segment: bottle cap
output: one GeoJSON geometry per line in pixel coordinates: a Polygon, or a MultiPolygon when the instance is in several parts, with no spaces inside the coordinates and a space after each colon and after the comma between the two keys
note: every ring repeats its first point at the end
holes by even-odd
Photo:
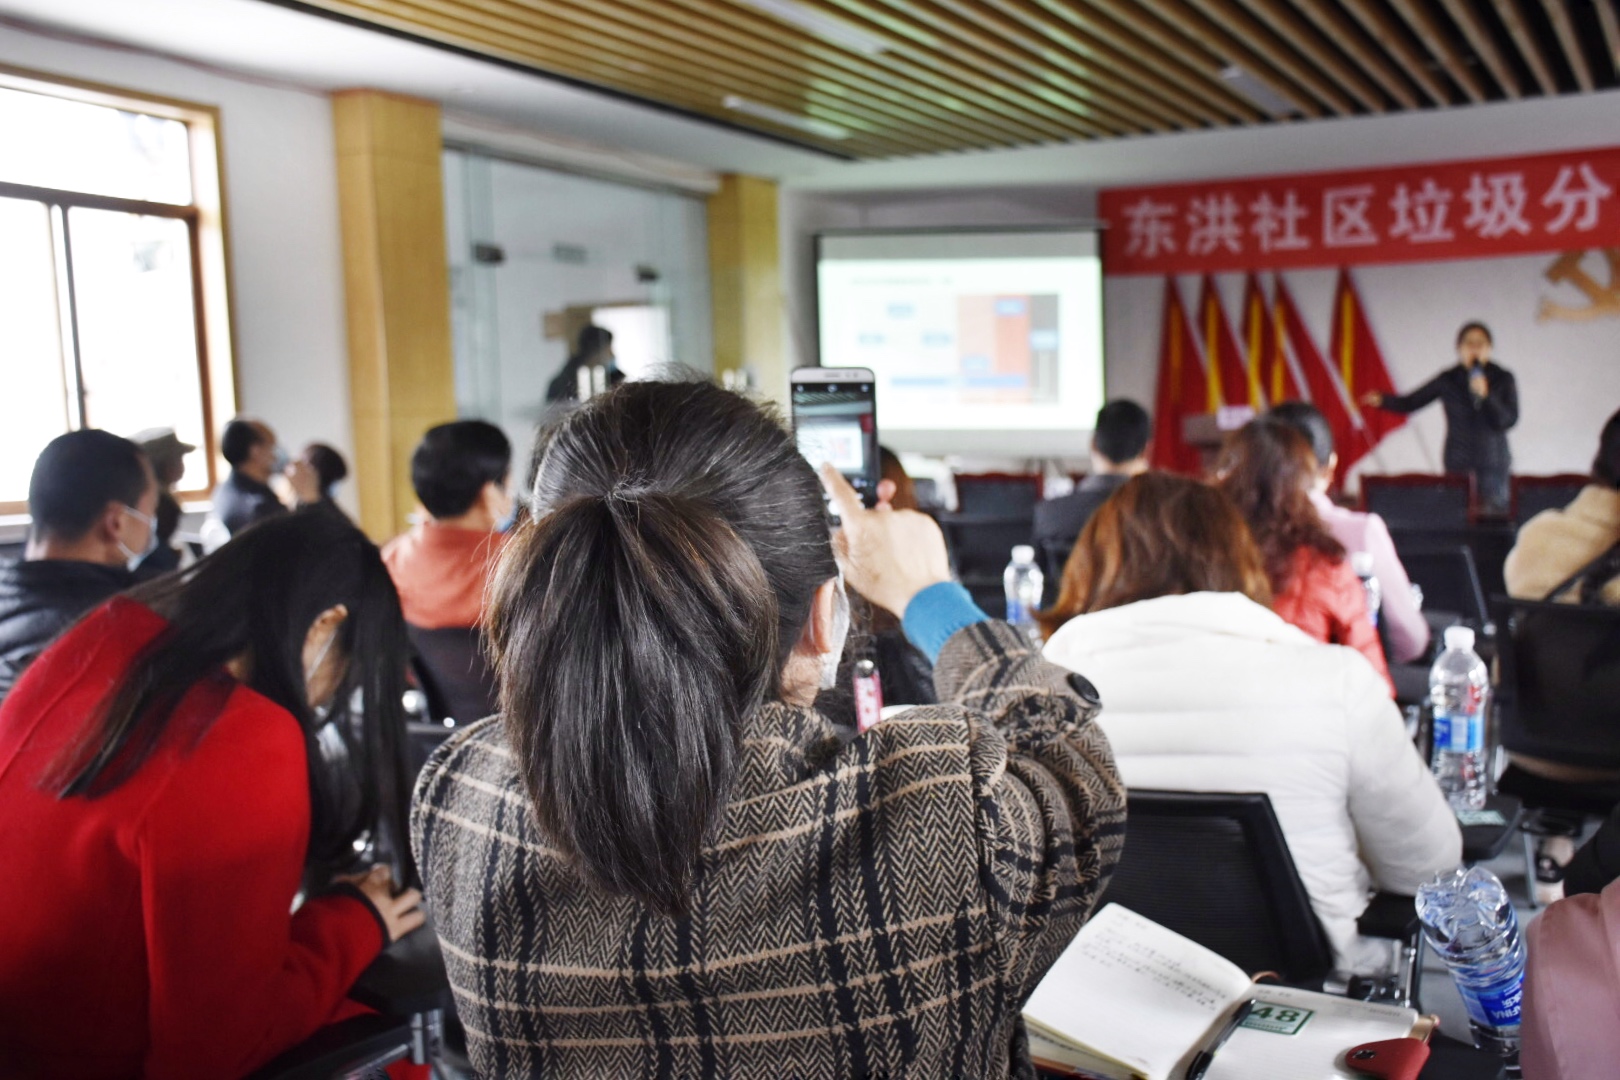
{"type": "Polygon", "coordinates": [[[1358,551],[1350,554],[1350,562],[1354,573],[1359,577],[1369,577],[1374,575],[1374,564],[1372,552],[1358,551]]]}
{"type": "Polygon", "coordinates": [[[1475,633],[1473,629],[1460,625],[1454,625],[1447,628],[1444,632],[1444,644],[1447,649],[1472,650],[1475,643],[1475,633]]]}
{"type": "Polygon", "coordinates": [[[1011,557],[1014,562],[1025,563],[1033,563],[1035,554],[1033,546],[1029,545],[1017,545],[1012,548],[1011,557]]]}

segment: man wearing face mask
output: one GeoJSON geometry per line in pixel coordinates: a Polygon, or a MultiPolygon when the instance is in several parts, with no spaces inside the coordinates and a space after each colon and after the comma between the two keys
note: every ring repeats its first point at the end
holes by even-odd
{"type": "Polygon", "coordinates": [[[511,462],[511,444],[501,429],[482,420],[467,420],[438,425],[427,432],[411,456],[412,484],[427,518],[383,547],[382,557],[398,591],[406,624],[417,629],[467,628],[478,625],[487,580],[503,545],[514,503],[507,489],[511,462]]]}
{"type": "Polygon", "coordinates": [[[272,430],[264,422],[237,417],[228,423],[221,435],[220,452],[232,469],[229,475],[213,492],[213,515],[233,535],[259,521],[287,512],[288,508],[269,484],[271,477],[283,473],[289,481],[295,501],[300,506],[320,501],[319,477],[306,461],[290,462],[272,430]]]}
{"type": "Polygon", "coordinates": [[[29,488],[30,533],[23,562],[0,569],[0,701],[7,694],[26,666],[82,614],[135,583],[130,569],[155,547],[158,487],[146,457],[134,443],[105,431],[90,429],[65,434],[49,443],[36,461],[29,488]]]}

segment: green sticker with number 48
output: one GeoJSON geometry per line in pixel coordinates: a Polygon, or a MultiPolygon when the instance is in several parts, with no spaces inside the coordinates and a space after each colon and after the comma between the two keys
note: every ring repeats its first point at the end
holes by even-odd
{"type": "Polygon", "coordinates": [[[1263,1003],[1255,1006],[1240,1026],[1244,1028],[1283,1035],[1293,1035],[1299,1032],[1305,1024],[1314,1014],[1313,1010],[1286,1007],[1263,1003]]]}

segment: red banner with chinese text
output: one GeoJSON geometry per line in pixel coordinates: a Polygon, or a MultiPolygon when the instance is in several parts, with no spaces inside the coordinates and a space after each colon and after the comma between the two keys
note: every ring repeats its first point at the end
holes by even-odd
{"type": "Polygon", "coordinates": [[[1451,162],[1395,168],[1210,181],[1170,186],[1106,189],[1099,196],[1105,270],[1111,274],[1201,273],[1479,258],[1580,248],[1620,246],[1620,147],[1532,156],[1451,162]]]}

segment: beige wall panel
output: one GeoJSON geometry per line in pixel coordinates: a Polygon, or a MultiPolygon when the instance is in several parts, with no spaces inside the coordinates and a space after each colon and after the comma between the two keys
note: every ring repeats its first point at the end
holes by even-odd
{"type": "Polygon", "coordinates": [[[333,99],[343,237],[357,489],[362,526],[379,541],[401,530],[416,502],[409,479],[409,455],[424,429],[455,417],[448,274],[444,230],[439,109],[435,104],[373,91],[340,91],[333,99]]]}

